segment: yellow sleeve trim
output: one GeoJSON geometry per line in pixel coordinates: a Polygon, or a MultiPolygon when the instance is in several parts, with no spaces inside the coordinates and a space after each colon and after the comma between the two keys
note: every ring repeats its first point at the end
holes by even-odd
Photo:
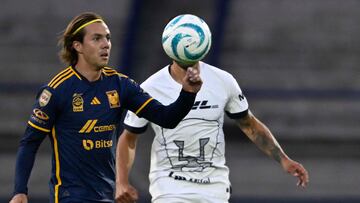
{"type": "Polygon", "coordinates": [[[45,128],[40,127],[34,124],[30,121],[28,121],[28,124],[34,128],[47,133],[51,131],[50,130],[45,128]]]}
{"type": "Polygon", "coordinates": [[[149,102],[153,100],[153,98],[149,98],[136,112],[135,114],[137,115],[149,102]]]}

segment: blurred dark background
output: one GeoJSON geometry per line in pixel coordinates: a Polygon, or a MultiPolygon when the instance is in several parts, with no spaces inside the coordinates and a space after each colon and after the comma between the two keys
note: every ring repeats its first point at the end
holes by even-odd
{"type": "MultiPolygon", "coordinates": [[[[230,120],[226,119],[225,128],[227,147],[227,163],[230,168],[233,191],[231,202],[360,202],[360,79],[359,75],[360,57],[360,0],[314,0],[310,1],[296,0],[203,0],[191,1],[159,0],[155,1],[135,0],[106,0],[102,1],[76,0],[49,1],[2,0],[0,8],[0,61],[0,100],[0,202],[7,202],[11,196],[17,147],[26,125],[37,90],[40,86],[66,66],[58,60],[57,37],[73,17],[83,11],[94,11],[104,16],[111,31],[113,44],[111,66],[128,75],[140,83],[153,73],[170,62],[162,50],[161,43],[162,30],[168,21],[177,15],[187,13],[198,15],[207,22],[213,34],[213,46],[205,61],[233,74],[249,101],[252,112],[269,127],[290,157],[300,162],[309,170],[311,183],[306,190],[296,188],[296,180],[283,172],[279,164],[267,157],[245,138],[230,120]]],[[[46,140],[39,151],[29,184],[30,202],[48,202],[48,185],[51,163],[50,142],[46,140]]],[[[131,182],[140,190],[141,202],[149,202],[148,186],[149,154],[153,134],[151,130],[140,137],[136,162],[132,172],[131,182]]]]}

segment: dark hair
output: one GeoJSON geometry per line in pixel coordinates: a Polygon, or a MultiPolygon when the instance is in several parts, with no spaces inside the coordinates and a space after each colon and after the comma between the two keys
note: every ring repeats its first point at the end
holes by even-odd
{"type": "Polygon", "coordinates": [[[77,16],[72,19],[63,33],[59,38],[58,43],[59,46],[61,46],[61,49],[59,53],[59,56],[62,61],[70,65],[74,65],[77,63],[78,59],[78,55],[77,51],[73,48],[73,42],[76,41],[83,42],[83,39],[85,35],[85,33],[84,29],[80,27],[89,22],[98,19],[103,20],[103,18],[99,15],[95,13],[91,12],[84,12],[77,16]]]}

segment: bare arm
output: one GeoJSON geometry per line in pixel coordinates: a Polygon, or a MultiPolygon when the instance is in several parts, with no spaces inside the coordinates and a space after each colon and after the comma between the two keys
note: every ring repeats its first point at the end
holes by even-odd
{"type": "Polygon", "coordinates": [[[260,121],[249,111],[248,115],[240,119],[236,119],[236,123],[239,127],[247,136],[253,143],[265,153],[272,158],[279,162],[285,171],[299,178],[298,185],[305,187],[309,180],[308,173],[304,167],[299,163],[290,159],[285,153],[269,129],[260,121]]]}
{"type": "Polygon", "coordinates": [[[116,155],[116,192],[115,199],[117,203],[122,203],[133,202],[138,199],[138,194],[136,189],[132,186],[129,183],[128,177],[134,161],[135,155],[137,138],[137,134],[131,132],[125,129],[121,135],[120,134],[119,140],[117,144],[116,155]]]}
{"type": "Polygon", "coordinates": [[[13,195],[15,196],[11,199],[9,203],[28,203],[28,199],[26,194],[20,193],[15,195],[13,195]]]}

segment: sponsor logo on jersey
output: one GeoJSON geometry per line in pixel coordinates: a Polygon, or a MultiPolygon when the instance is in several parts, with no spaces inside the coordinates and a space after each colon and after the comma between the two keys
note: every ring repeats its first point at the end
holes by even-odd
{"type": "Polygon", "coordinates": [[[35,108],[33,111],[34,116],[42,120],[46,120],[45,121],[49,119],[49,116],[44,112],[39,109],[35,108]]]}
{"type": "Polygon", "coordinates": [[[113,146],[113,141],[111,140],[95,140],[97,141],[89,140],[83,140],[83,145],[84,149],[89,151],[93,149],[109,148],[113,146]]]}
{"type": "Polygon", "coordinates": [[[186,177],[181,175],[177,175],[173,172],[170,172],[168,176],[174,179],[174,180],[187,181],[195,183],[203,184],[207,184],[211,183],[210,178],[201,178],[203,179],[198,178],[194,178],[186,177]]]}
{"type": "Polygon", "coordinates": [[[92,129],[95,132],[101,132],[112,131],[116,129],[116,126],[114,124],[98,126],[95,126],[98,120],[96,119],[94,120],[88,120],[84,125],[79,132],[80,133],[88,133],[92,132],[92,129]]]}
{"type": "Polygon", "coordinates": [[[94,97],[91,102],[91,105],[97,105],[101,104],[101,103],[97,97],[94,97]]]}
{"type": "Polygon", "coordinates": [[[73,96],[72,104],[73,108],[73,112],[83,112],[83,105],[84,101],[81,95],[82,94],[75,93],[73,96]]]}
{"type": "Polygon", "coordinates": [[[112,125],[96,126],[94,128],[94,132],[99,132],[112,131],[116,129],[116,127],[113,123],[112,125]]]}
{"type": "Polygon", "coordinates": [[[83,140],[83,146],[85,150],[92,150],[94,146],[94,144],[92,140],[83,140]]]}
{"type": "Polygon", "coordinates": [[[45,125],[46,123],[46,122],[38,118],[34,115],[31,115],[31,119],[35,121],[40,124],[45,125]]]}
{"type": "Polygon", "coordinates": [[[174,169],[180,171],[185,171],[200,172],[204,170],[204,169],[212,166],[212,162],[205,160],[205,147],[208,143],[210,139],[209,137],[207,138],[203,138],[199,139],[199,155],[197,156],[184,155],[185,143],[184,141],[180,140],[174,140],[175,145],[179,148],[178,153],[179,153],[177,158],[177,160],[183,163],[172,165],[172,169],[174,169]]]}
{"type": "Polygon", "coordinates": [[[208,100],[204,100],[202,101],[195,101],[193,106],[192,109],[192,110],[201,109],[205,109],[218,108],[218,105],[210,105],[206,104],[208,103],[208,100]]]}
{"type": "Polygon", "coordinates": [[[237,95],[239,96],[240,101],[244,100],[245,96],[242,94],[237,95]]]}
{"type": "Polygon", "coordinates": [[[119,96],[118,92],[115,90],[110,91],[106,92],[106,96],[107,95],[110,107],[111,108],[116,108],[120,107],[120,103],[119,96]]]}
{"type": "Polygon", "coordinates": [[[46,106],[50,100],[50,99],[52,95],[53,94],[49,91],[45,89],[44,89],[41,94],[39,98],[39,105],[42,107],[46,106]]]}

